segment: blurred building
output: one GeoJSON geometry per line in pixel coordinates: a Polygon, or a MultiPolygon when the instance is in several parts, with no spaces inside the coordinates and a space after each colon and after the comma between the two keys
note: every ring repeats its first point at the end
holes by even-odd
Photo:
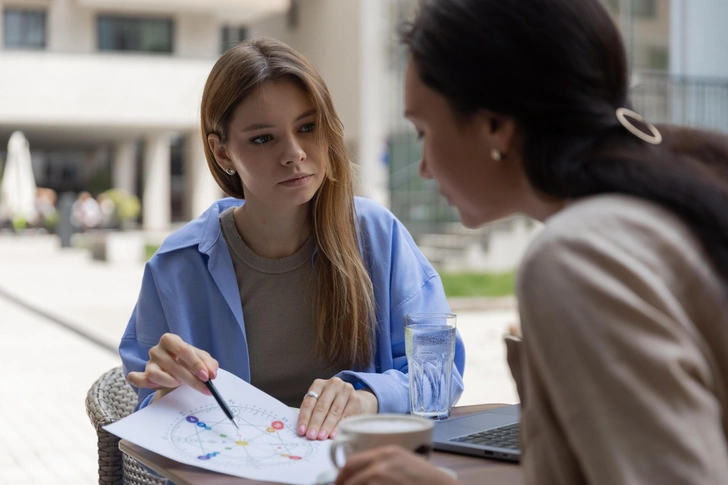
{"type": "Polygon", "coordinates": [[[101,190],[113,186],[125,189],[142,197],[144,228],[167,229],[172,221],[190,220],[222,194],[207,171],[198,126],[199,105],[204,83],[215,60],[228,47],[250,36],[271,35],[293,46],[309,57],[325,77],[347,130],[346,137],[355,159],[362,164],[363,180],[360,191],[386,202],[386,172],[382,167],[385,109],[382,100],[378,71],[384,70],[380,53],[387,40],[377,1],[351,0],[0,0],[0,67],[0,161],[11,131],[22,130],[30,141],[37,183],[60,191],[101,190]]]}
{"type": "Polygon", "coordinates": [[[632,98],[637,110],[654,122],[680,124],[728,133],[728,56],[725,51],[728,46],[728,3],[724,0],[602,0],[622,30],[632,67],[633,78],[632,98]]]}
{"type": "MultiPolygon", "coordinates": [[[[672,123],[710,129],[728,133],[728,37],[728,0],[601,0],[622,32],[632,70],[632,99],[636,110],[654,123],[672,123]]],[[[402,118],[403,107],[402,94],[403,74],[407,59],[405,50],[394,40],[390,45],[388,56],[388,81],[390,85],[388,136],[389,150],[388,155],[391,208],[414,235],[424,253],[440,268],[459,270],[505,271],[517,265],[526,247],[541,225],[521,218],[513,218],[476,230],[468,230],[458,223],[458,215],[439,194],[435,182],[422,180],[417,172],[421,156],[421,144],[409,123],[402,118]]],[[[388,0],[390,31],[414,15],[418,0],[388,0]]]]}

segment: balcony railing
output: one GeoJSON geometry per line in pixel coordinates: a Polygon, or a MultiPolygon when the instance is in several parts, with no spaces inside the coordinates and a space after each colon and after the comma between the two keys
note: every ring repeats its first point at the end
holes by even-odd
{"type": "Polygon", "coordinates": [[[634,86],[631,94],[635,109],[647,119],[654,123],[668,123],[728,133],[728,79],[704,78],[671,75],[667,73],[653,72],[637,72],[634,77],[634,86]]]}

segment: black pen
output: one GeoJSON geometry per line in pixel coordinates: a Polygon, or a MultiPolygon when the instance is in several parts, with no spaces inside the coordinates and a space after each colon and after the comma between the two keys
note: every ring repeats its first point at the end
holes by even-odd
{"type": "Polygon", "coordinates": [[[205,384],[210,391],[212,395],[221,408],[225,414],[238,429],[238,427],[234,419],[233,415],[226,402],[222,398],[213,383],[211,379],[206,380],[208,381],[204,381],[205,384]]]}

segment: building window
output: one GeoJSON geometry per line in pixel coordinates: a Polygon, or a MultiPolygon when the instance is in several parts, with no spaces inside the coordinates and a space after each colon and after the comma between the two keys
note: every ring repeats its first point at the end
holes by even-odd
{"type": "Polygon", "coordinates": [[[97,18],[98,46],[99,51],[117,51],[163,53],[173,53],[173,19],[167,18],[128,17],[103,15],[97,18]]]}
{"type": "Polygon", "coordinates": [[[620,0],[602,0],[602,2],[607,10],[612,14],[614,15],[618,15],[619,13],[619,6],[620,0]]]}
{"type": "Polygon", "coordinates": [[[653,19],[657,17],[657,11],[656,0],[632,0],[632,12],[635,17],[649,19],[653,19]]]}
{"type": "Polygon", "coordinates": [[[664,47],[648,47],[647,55],[648,55],[647,61],[649,69],[658,70],[667,70],[669,66],[669,56],[668,49],[664,47]]]}
{"type": "Polygon", "coordinates": [[[236,27],[224,26],[221,30],[221,53],[225,52],[230,48],[242,41],[248,39],[248,29],[245,27],[236,27]]]}
{"type": "Polygon", "coordinates": [[[4,11],[3,29],[4,45],[7,48],[36,49],[44,49],[46,46],[46,15],[45,11],[7,8],[4,11]]]}
{"type": "MultiPolygon", "coordinates": [[[[631,4],[632,16],[642,19],[653,19],[657,17],[657,0],[631,0],[631,4]]],[[[609,12],[615,15],[619,15],[622,4],[623,6],[622,0],[602,0],[605,6],[609,12]]]]}

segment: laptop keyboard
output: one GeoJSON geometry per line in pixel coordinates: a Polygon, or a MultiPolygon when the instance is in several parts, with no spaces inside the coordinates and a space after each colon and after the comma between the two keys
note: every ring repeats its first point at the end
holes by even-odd
{"type": "Polygon", "coordinates": [[[451,439],[450,441],[508,449],[515,450],[519,450],[519,423],[501,427],[481,432],[474,433],[460,437],[451,439]]]}

